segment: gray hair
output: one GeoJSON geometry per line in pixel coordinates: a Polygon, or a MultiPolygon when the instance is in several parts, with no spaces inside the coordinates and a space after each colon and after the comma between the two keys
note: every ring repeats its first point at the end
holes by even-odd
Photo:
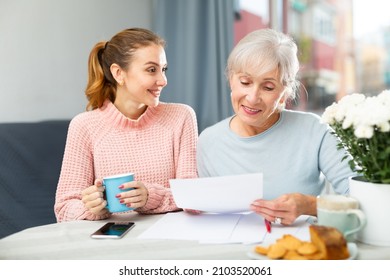
{"type": "Polygon", "coordinates": [[[286,100],[293,100],[296,95],[296,90],[299,83],[295,78],[299,69],[299,63],[297,55],[297,46],[293,39],[287,35],[271,29],[261,29],[250,33],[243,38],[239,42],[234,48],[230,54],[227,62],[226,75],[229,80],[234,73],[245,72],[247,68],[256,69],[258,76],[277,68],[280,75],[280,81],[286,88],[286,100]]]}

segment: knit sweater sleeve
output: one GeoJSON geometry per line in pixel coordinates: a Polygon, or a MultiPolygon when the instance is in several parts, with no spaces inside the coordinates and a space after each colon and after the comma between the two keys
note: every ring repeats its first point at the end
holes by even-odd
{"type": "MultiPolygon", "coordinates": [[[[171,120],[166,124],[173,129],[174,152],[175,170],[174,169],[175,178],[193,178],[197,177],[196,164],[196,149],[198,134],[196,115],[192,108],[188,106],[183,106],[184,110],[178,110],[171,120]],[[175,122],[175,126],[171,124],[175,122]]],[[[157,213],[161,213],[180,210],[176,205],[170,187],[154,183],[145,183],[148,190],[148,199],[145,206],[137,209],[137,212],[150,214],[157,213]]]]}
{"type": "Polygon", "coordinates": [[[92,146],[90,136],[82,118],[75,117],[71,122],[69,126],[63,161],[59,181],[57,188],[55,205],[54,208],[56,217],[58,222],[74,220],[98,220],[108,218],[108,215],[104,216],[99,216],[92,213],[85,207],[81,199],[81,194],[82,190],[89,186],[93,185],[94,178],[93,177],[93,165],[92,146]]]}

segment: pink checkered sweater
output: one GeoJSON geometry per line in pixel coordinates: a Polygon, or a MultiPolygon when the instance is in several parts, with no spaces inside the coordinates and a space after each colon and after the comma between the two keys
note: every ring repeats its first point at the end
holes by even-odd
{"type": "Polygon", "coordinates": [[[70,122],[62,166],[56,194],[54,209],[58,222],[74,220],[96,220],[108,218],[108,216],[98,216],[88,211],[81,200],[81,194],[82,190],[94,184],[94,179],[121,173],[135,172],[135,180],[143,182],[148,190],[149,194],[146,206],[135,210],[141,213],[160,213],[178,210],[173,199],[169,186],[169,179],[178,178],[192,178],[197,177],[196,166],[196,146],[198,134],[195,112],[187,105],[179,104],[161,103],[155,107],[149,107],[139,119],[135,120],[127,119],[111,102],[106,101],[101,108],[79,114],[70,122]]]}

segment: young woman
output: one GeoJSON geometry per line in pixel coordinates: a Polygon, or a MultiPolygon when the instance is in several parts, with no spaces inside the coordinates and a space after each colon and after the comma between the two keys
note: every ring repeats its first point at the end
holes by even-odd
{"type": "Polygon", "coordinates": [[[123,189],[131,189],[118,197],[121,203],[133,208],[139,213],[158,213],[178,210],[173,200],[169,185],[169,179],[178,178],[192,178],[197,176],[196,167],[196,145],[198,133],[195,113],[189,106],[181,104],[169,104],[158,101],[163,88],[167,85],[167,61],[165,51],[165,41],[151,31],[139,28],[125,29],[115,35],[110,41],[97,43],[90,53],[88,65],[88,81],[86,92],[88,102],[87,111],[76,116],[70,123],[61,172],[56,194],[55,211],[58,222],[72,220],[96,220],[108,218],[111,214],[105,207],[107,203],[103,196],[102,177],[134,171],[135,181],[122,185],[123,189]]]}

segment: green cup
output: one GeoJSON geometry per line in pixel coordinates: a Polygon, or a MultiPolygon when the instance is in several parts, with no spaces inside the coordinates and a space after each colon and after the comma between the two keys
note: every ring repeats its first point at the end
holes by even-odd
{"type": "Polygon", "coordinates": [[[359,209],[359,204],[357,200],[351,197],[335,194],[327,194],[325,195],[321,195],[317,197],[317,219],[319,225],[327,226],[336,228],[343,234],[347,241],[351,242],[354,241],[356,233],[363,229],[366,224],[366,217],[364,213],[359,209]]]}

